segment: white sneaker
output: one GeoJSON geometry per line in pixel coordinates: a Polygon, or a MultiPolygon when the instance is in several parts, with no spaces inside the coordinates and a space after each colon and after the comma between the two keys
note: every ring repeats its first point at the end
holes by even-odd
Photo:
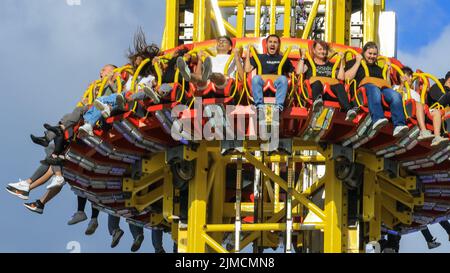
{"type": "Polygon", "coordinates": [[[93,131],[93,127],[89,123],[85,123],[83,126],[79,127],[79,131],[83,132],[90,136],[94,136],[93,131]]]}
{"type": "Polygon", "coordinates": [[[64,177],[62,176],[58,176],[54,175],[51,179],[50,184],[45,188],[50,189],[57,187],[62,187],[65,183],[64,177]]]}
{"type": "Polygon", "coordinates": [[[434,138],[434,136],[430,131],[426,130],[421,130],[420,132],[417,140],[420,141],[426,141],[434,138]]]}
{"type": "Polygon", "coordinates": [[[24,200],[28,200],[29,198],[29,190],[30,184],[25,181],[18,181],[20,182],[13,183],[9,183],[6,188],[7,191],[13,195],[18,197],[24,200]]]}
{"type": "Polygon", "coordinates": [[[323,106],[323,101],[321,97],[319,98],[318,98],[314,101],[312,109],[314,113],[320,112],[320,111],[323,106]]]}
{"type": "Polygon", "coordinates": [[[383,119],[380,119],[373,124],[372,129],[372,130],[377,131],[383,127],[388,124],[388,120],[385,118],[381,118],[383,119]]]}
{"type": "Polygon", "coordinates": [[[73,225],[83,221],[87,219],[87,217],[84,211],[77,211],[77,213],[76,211],[70,220],[69,220],[67,224],[69,225],[73,225]]]}
{"type": "Polygon", "coordinates": [[[188,66],[184,60],[183,57],[178,57],[176,62],[176,66],[179,70],[184,80],[189,82],[191,79],[191,74],[188,66]]]}
{"type": "Polygon", "coordinates": [[[409,127],[405,125],[403,126],[397,126],[394,128],[393,135],[395,137],[401,137],[407,133],[409,129],[409,127]]]}
{"type": "Polygon", "coordinates": [[[449,140],[450,139],[439,136],[435,136],[433,140],[432,139],[431,147],[435,147],[440,145],[445,144],[449,142],[449,140]]]}
{"type": "Polygon", "coordinates": [[[106,104],[97,99],[94,102],[94,106],[101,111],[102,115],[104,118],[108,118],[109,117],[111,113],[111,109],[110,109],[109,105],[106,104]]]}

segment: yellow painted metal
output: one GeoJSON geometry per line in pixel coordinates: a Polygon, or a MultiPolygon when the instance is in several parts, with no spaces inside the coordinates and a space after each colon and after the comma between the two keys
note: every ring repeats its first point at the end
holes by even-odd
{"type": "Polygon", "coordinates": [[[276,0],[270,0],[270,34],[275,34],[276,32],[276,0]]]}
{"type": "MultiPolygon", "coordinates": [[[[286,231],[286,223],[258,223],[256,224],[242,224],[240,229],[244,232],[257,231],[286,231]]],[[[204,227],[204,232],[232,232],[236,229],[234,224],[217,224],[215,225],[209,224],[204,227]]],[[[305,224],[295,223],[293,225],[293,229],[298,231],[301,230],[320,230],[324,228],[324,223],[309,224],[305,224]]]]}
{"type": "Polygon", "coordinates": [[[140,73],[146,64],[150,62],[152,60],[148,59],[146,59],[142,61],[136,70],[133,76],[131,87],[131,90],[129,90],[133,93],[135,93],[137,88],[138,76],[139,78],[140,73]]]}
{"type": "MultiPolygon", "coordinates": [[[[274,188],[274,194],[273,198],[274,208],[274,212],[277,212],[281,210],[280,203],[280,187],[279,185],[275,183],[274,188]]],[[[280,171],[280,163],[272,163],[275,164],[275,174],[278,175],[279,175],[280,171]]]]}
{"type": "Polygon", "coordinates": [[[289,48],[288,46],[288,48],[284,54],[282,59],[279,65],[278,70],[278,75],[282,75],[284,65],[286,62],[292,49],[291,45],[289,48]]]}
{"type": "Polygon", "coordinates": [[[383,172],[381,172],[377,174],[378,177],[396,186],[405,191],[414,190],[415,190],[417,186],[416,177],[414,176],[400,177],[390,178],[388,174],[383,172]]]}
{"type": "MultiPolygon", "coordinates": [[[[219,156],[213,153],[214,164],[216,164],[216,168],[214,176],[213,184],[211,193],[208,194],[209,198],[209,206],[211,210],[210,215],[209,223],[216,224],[220,224],[224,222],[224,209],[226,189],[226,182],[225,178],[226,174],[226,164],[224,160],[219,156]]],[[[216,241],[221,241],[223,237],[223,233],[216,233],[211,236],[216,241]]]]}
{"type": "Polygon", "coordinates": [[[204,233],[203,232],[202,236],[207,244],[218,253],[230,253],[224,248],[223,248],[221,244],[220,244],[213,238],[204,233]]]}
{"type": "Polygon", "coordinates": [[[375,193],[377,190],[378,186],[378,182],[376,176],[374,172],[366,168],[364,171],[364,175],[363,198],[363,220],[364,222],[368,222],[372,220],[375,216],[375,193]]]}
{"type": "Polygon", "coordinates": [[[150,155],[151,156],[147,159],[144,159],[142,162],[142,172],[145,173],[149,174],[161,169],[163,167],[161,163],[165,161],[165,153],[163,152],[159,152],[161,153],[157,153],[150,155]]]}
{"type": "Polygon", "coordinates": [[[179,14],[179,8],[180,0],[166,0],[166,20],[163,43],[163,50],[169,49],[178,46],[178,36],[179,14]]]}
{"type": "Polygon", "coordinates": [[[132,197],[132,201],[131,202],[138,211],[141,211],[148,207],[152,204],[163,198],[163,188],[161,187],[157,187],[157,188],[142,196],[137,196],[135,193],[132,197]]]}
{"type": "MultiPolygon", "coordinates": [[[[343,249],[342,223],[343,215],[348,212],[343,212],[342,204],[343,194],[343,183],[334,176],[334,172],[326,172],[325,177],[325,198],[324,241],[324,253],[341,253],[343,249]]],[[[327,170],[335,170],[335,160],[328,160],[325,165],[327,170]]]]}
{"type": "Polygon", "coordinates": [[[383,193],[397,200],[406,206],[410,208],[414,208],[414,199],[412,195],[408,192],[406,192],[396,187],[390,183],[383,179],[379,179],[380,183],[379,184],[383,193]]]}
{"type": "Polygon", "coordinates": [[[375,189],[373,196],[374,198],[373,206],[374,204],[374,214],[373,218],[369,221],[369,241],[379,241],[381,238],[381,223],[382,218],[381,213],[381,207],[382,201],[380,188],[378,185],[375,189]]]}
{"type": "Polygon", "coordinates": [[[335,32],[335,26],[336,6],[336,0],[326,0],[326,12],[325,17],[326,23],[325,34],[325,38],[326,42],[334,42],[335,32]]]}
{"type": "Polygon", "coordinates": [[[395,217],[392,221],[396,220],[408,225],[412,223],[412,216],[411,212],[407,211],[403,211],[403,212],[397,210],[397,203],[396,199],[389,196],[384,193],[382,193],[382,207],[386,210],[393,216],[395,217]]]}
{"type": "Polygon", "coordinates": [[[173,176],[168,166],[166,166],[164,171],[163,190],[164,195],[163,204],[163,216],[166,221],[170,223],[172,223],[174,212],[174,195],[173,180],[173,176]]]}
{"type": "Polygon", "coordinates": [[[315,0],[313,4],[311,12],[309,15],[306,26],[302,35],[302,39],[308,39],[309,36],[315,19],[317,15],[318,9],[320,4],[320,0],[315,0]]]}
{"type": "MultiPolygon", "coordinates": [[[[273,181],[278,184],[285,190],[287,190],[287,183],[280,177],[275,174],[266,166],[262,162],[258,160],[252,155],[246,151],[245,157],[250,163],[260,170],[273,181]]],[[[305,198],[302,194],[295,190],[292,192],[295,199],[296,199],[305,206],[316,214],[320,218],[323,220],[326,217],[324,211],[319,208],[313,203],[309,199],[305,198]]]]}
{"type": "Polygon", "coordinates": [[[379,158],[375,155],[366,151],[360,150],[358,150],[356,154],[355,162],[359,163],[363,165],[368,169],[372,170],[376,173],[384,170],[384,160],[383,158],[379,158]]]}
{"type": "Polygon", "coordinates": [[[245,6],[244,1],[238,1],[237,5],[233,6],[235,7],[237,6],[236,28],[237,32],[237,33],[236,37],[239,38],[245,37],[245,21],[246,17],[245,15],[246,11],[245,10],[245,6]]]}
{"type": "Polygon", "coordinates": [[[260,37],[260,30],[261,12],[261,0],[255,0],[255,9],[254,22],[255,28],[254,33],[254,37],[260,37]]]}
{"type": "Polygon", "coordinates": [[[202,141],[197,149],[197,153],[202,156],[198,156],[196,162],[195,177],[189,182],[188,223],[188,238],[187,251],[190,253],[205,253],[205,238],[202,236],[203,232],[203,227],[206,223],[206,204],[207,200],[206,185],[208,161],[206,146],[205,141],[202,141]]]}
{"type": "Polygon", "coordinates": [[[205,34],[206,26],[205,28],[206,23],[205,19],[206,13],[205,7],[206,5],[206,1],[204,0],[194,0],[194,26],[193,41],[196,42],[200,42],[205,40],[205,34]]]}
{"type": "Polygon", "coordinates": [[[159,181],[164,178],[164,168],[162,168],[150,174],[146,175],[140,179],[138,180],[134,180],[130,178],[125,178],[123,181],[123,189],[124,191],[136,193],[142,190],[159,181]]]}
{"type": "Polygon", "coordinates": [[[375,1],[376,0],[365,0],[363,6],[364,10],[363,15],[364,20],[363,33],[363,38],[364,44],[370,41],[378,42],[377,36],[378,30],[378,20],[379,12],[380,8],[376,6],[375,1]]]}
{"type": "Polygon", "coordinates": [[[291,35],[291,7],[292,2],[288,0],[284,2],[284,22],[283,37],[290,37],[291,35]]]}
{"type": "MultiPolygon", "coordinates": [[[[251,233],[247,236],[241,241],[241,247],[242,249],[246,247],[249,244],[256,240],[261,234],[261,233],[256,231],[251,233]]],[[[281,211],[273,215],[271,218],[267,219],[267,221],[265,222],[271,223],[278,222],[281,218],[285,216],[285,210],[281,210],[281,211]]],[[[295,206],[299,204],[298,200],[293,200],[293,206],[295,206]]]]}
{"type": "MultiPolygon", "coordinates": [[[[235,27],[233,26],[227,21],[223,19],[222,21],[226,30],[228,31],[230,35],[236,37],[237,35],[237,31],[235,27]]],[[[217,20],[213,11],[211,11],[210,14],[211,18],[215,20],[217,20]]]]}

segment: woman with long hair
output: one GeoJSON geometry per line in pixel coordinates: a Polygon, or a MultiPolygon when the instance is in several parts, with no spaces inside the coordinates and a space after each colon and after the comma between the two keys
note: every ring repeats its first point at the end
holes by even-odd
{"type": "MultiPolygon", "coordinates": [[[[406,126],[406,119],[403,108],[402,95],[391,88],[389,73],[386,80],[383,76],[383,69],[377,64],[379,51],[377,44],[373,42],[369,42],[364,45],[362,55],[357,55],[355,59],[348,62],[346,66],[345,78],[349,80],[355,79],[358,87],[365,87],[367,96],[369,111],[373,122],[372,129],[377,131],[387,124],[388,120],[385,118],[382,103],[382,99],[381,95],[383,95],[390,107],[392,119],[394,126],[393,137],[400,137],[408,132],[408,126],[406,126]],[[364,61],[367,67],[367,71],[366,72],[363,66],[364,61]]],[[[390,67],[390,62],[386,64],[390,67]]]]}
{"type": "Polygon", "coordinates": [[[341,61],[338,72],[334,75],[332,74],[334,65],[329,58],[329,53],[330,49],[328,44],[323,41],[314,41],[312,49],[312,57],[313,65],[307,60],[305,61],[306,54],[304,49],[300,51],[300,60],[297,69],[297,74],[301,74],[304,73],[305,79],[310,80],[313,102],[313,111],[315,112],[319,111],[323,104],[323,99],[328,99],[332,98],[328,94],[324,93],[324,84],[326,83],[330,84],[331,90],[338,100],[342,110],[343,110],[347,113],[346,118],[347,121],[351,121],[357,116],[357,108],[352,108],[349,98],[344,86],[340,81],[345,80],[345,75],[343,53],[339,53],[341,61]],[[315,69],[312,68],[314,65],[315,69]]]}

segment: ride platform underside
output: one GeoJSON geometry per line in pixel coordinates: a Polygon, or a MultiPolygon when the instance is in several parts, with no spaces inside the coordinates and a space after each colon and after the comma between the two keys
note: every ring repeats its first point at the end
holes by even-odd
{"type": "MultiPolygon", "coordinates": [[[[129,107],[127,111],[115,113],[96,127],[93,136],[73,139],[65,154],[64,175],[76,195],[86,197],[101,211],[126,218],[129,223],[148,228],[160,228],[170,233],[180,252],[239,252],[252,245],[254,253],[268,248],[281,249],[285,252],[364,252],[367,244],[380,240],[383,232],[404,234],[422,229],[428,224],[448,219],[450,206],[450,146],[431,147],[430,141],[417,141],[419,130],[415,114],[415,103],[409,93],[404,95],[404,108],[409,132],[398,139],[392,136],[392,123],[376,132],[372,130],[365,91],[350,82],[344,83],[349,95],[359,107],[357,118],[347,122],[336,98],[325,101],[321,111],[312,112],[311,90],[306,82],[292,74],[284,109],[278,122],[269,121],[266,127],[270,130],[277,127],[279,140],[272,150],[263,149],[269,142],[258,137],[257,133],[261,128],[255,121],[256,114],[251,89],[251,75],[246,75],[245,80],[233,79],[221,93],[212,85],[200,92],[191,84],[187,84],[177,72],[171,95],[158,105],[147,99],[129,107]],[[224,110],[228,106],[235,106],[215,129],[244,137],[207,140],[194,138],[204,125],[213,122],[204,113],[216,109],[224,110]],[[194,125],[177,130],[182,138],[175,141],[171,130],[181,121],[189,121],[194,125]],[[176,117],[172,116],[171,110],[180,105],[186,106],[176,117]],[[240,126],[229,126],[239,120],[244,121],[240,126]]],[[[359,43],[370,40],[377,40],[379,15],[384,11],[384,1],[290,1],[284,0],[189,1],[167,0],[167,22],[163,40],[164,56],[168,58],[180,46],[188,47],[190,55],[202,50],[213,56],[216,42],[211,39],[225,32],[232,37],[235,48],[251,46],[253,55],[264,52],[264,34],[280,33],[282,60],[298,64],[300,48],[311,49],[312,39],[318,36],[331,43],[334,52],[344,52],[347,61],[361,52],[359,43]],[[352,37],[350,17],[360,12],[363,19],[360,26],[364,33],[361,37],[352,37]],[[258,29],[252,29],[248,21],[253,20],[258,29]],[[194,23],[185,22],[191,12],[194,23]],[[189,25],[193,28],[191,38],[186,30],[189,25]],[[322,19],[324,32],[316,23],[322,19]]],[[[423,101],[431,82],[439,82],[433,75],[418,71],[414,76],[423,101]]],[[[391,70],[385,69],[394,81],[400,79],[402,63],[394,58],[381,57],[379,63],[384,64],[388,58],[392,64],[391,70]]],[[[265,101],[269,106],[276,91],[270,78],[263,75],[266,80],[265,101]]],[[[443,113],[443,133],[449,138],[450,118],[445,109],[437,109],[443,113]]],[[[141,69],[132,72],[128,66],[121,70],[136,79],[141,69]]],[[[430,109],[426,108],[427,126],[432,129],[430,109]]],[[[390,119],[390,110],[385,104],[385,115],[390,119]]],[[[341,61],[336,54],[332,59],[337,64],[341,61]]],[[[162,73],[156,68],[160,84],[162,73]]]]}

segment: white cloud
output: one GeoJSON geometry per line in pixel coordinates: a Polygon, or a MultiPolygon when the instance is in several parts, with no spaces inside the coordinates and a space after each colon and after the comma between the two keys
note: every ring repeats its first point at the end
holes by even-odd
{"type": "Polygon", "coordinates": [[[446,72],[450,70],[450,57],[448,49],[450,48],[450,25],[448,25],[443,31],[435,40],[431,41],[425,46],[419,49],[415,52],[407,52],[399,51],[398,56],[399,60],[405,65],[407,65],[415,69],[420,69],[424,71],[432,74],[440,78],[444,76],[446,72]]]}

